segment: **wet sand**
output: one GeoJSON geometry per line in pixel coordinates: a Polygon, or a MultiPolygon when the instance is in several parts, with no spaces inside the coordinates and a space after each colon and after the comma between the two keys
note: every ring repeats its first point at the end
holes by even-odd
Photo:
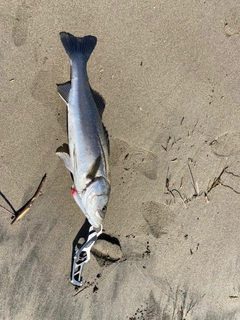
{"type": "MultiPolygon", "coordinates": [[[[1,79],[1,107],[0,130],[1,139],[0,190],[11,202],[15,209],[19,209],[34,193],[43,175],[47,172],[47,179],[38,198],[29,212],[20,220],[11,225],[11,215],[0,208],[0,272],[0,318],[6,320],[72,319],[209,320],[240,320],[240,231],[240,107],[240,8],[238,2],[200,1],[111,1],[43,1],[37,3],[30,1],[3,1],[1,5],[1,46],[0,53],[1,79]],[[68,31],[77,36],[92,34],[98,38],[98,44],[89,61],[88,72],[91,86],[102,95],[106,102],[103,120],[110,136],[112,193],[104,224],[105,239],[114,239],[120,242],[121,258],[115,261],[93,255],[83,271],[83,291],[78,294],[70,283],[72,244],[85,220],[71,196],[71,176],[55,154],[56,149],[67,141],[65,105],[58,95],[55,84],[69,81],[69,61],[59,39],[59,31],[68,31]]],[[[97,248],[104,251],[104,240],[97,248]]],[[[2,198],[0,204],[6,205],[2,198]]]]}

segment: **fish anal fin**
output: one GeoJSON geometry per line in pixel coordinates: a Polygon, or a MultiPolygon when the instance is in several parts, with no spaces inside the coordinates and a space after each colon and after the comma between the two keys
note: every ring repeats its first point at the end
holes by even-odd
{"type": "Polygon", "coordinates": [[[70,91],[71,87],[71,82],[66,82],[68,83],[61,84],[57,84],[57,90],[59,94],[66,104],[68,104],[70,91]]]}
{"type": "Polygon", "coordinates": [[[70,154],[68,154],[65,152],[56,152],[56,156],[57,154],[63,161],[67,169],[71,172],[73,172],[73,169],[71,159],[69,155],[70,154]]]}
{"type": "Polygon", "coordinates": [[[94,161],[88,171],[86,177],[87,178],[91,180],[93,180],[95,178],[100,165],[101,159],[101,155],[99,155],[94,161]]]}

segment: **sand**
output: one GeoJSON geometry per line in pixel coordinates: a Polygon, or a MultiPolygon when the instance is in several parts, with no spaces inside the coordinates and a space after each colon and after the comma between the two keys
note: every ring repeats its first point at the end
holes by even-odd
{"type": "MultiPolygon", "coordinates": [[[[11,202],[15,209],[19,209],[34,193],[43,175],[48,174],[40,196],[31,209],[20,221],[10,225],[11,215],[0,208],[0,318],[4,320],[86,319],[195,320],[240,320],[240,214],[240,107],[240,9],[238,1],[172,1],[105,1],[3,1],[1,3],[1,40],[0,59],[1,107],[0,130],[1,162],[0,190],[11,202]],[[67,142],[66,111],[63,101],[58,96],[55,85],[69,80],[69,61],[59,39],[59,31],[67,31],[79,36],[90,34],[97,36],[98,44],[88,64],[88,72],[91,86],[103,96],[106,102],[103,120],[110,136],[112,189],[108,210],[104,223],[104,238],[96,248],[121,259],[107,259],[107,255],[93,255],[83,271],[83,292],[78,292],[69,282],[73,241],[86,220],[71,197],[71,176],[55,154],[57,148],[67,142]],[[115,252],[114,245],[103,244],[112,239],[120,244],[115,252]]],[[[6,205],[2,198],[0,204],[6,205]]]]}

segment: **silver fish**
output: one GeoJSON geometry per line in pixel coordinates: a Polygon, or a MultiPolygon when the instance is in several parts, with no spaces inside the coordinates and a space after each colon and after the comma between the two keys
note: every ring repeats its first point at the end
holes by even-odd
{"type": "Polygon", "coordinates": [[[76,37],[66,32],[61,32],[60,37],[61,41],[70,60],[71,66],[71,82],[61,85],[57,85],[58,92],[67,105],[68,113],[68,127],[69,153],[61,152],[56,153],[64,162],[68,170],[72,173],[74,184],[72,188],[72,192],[74,199],[93,227],[97,228],[101,226],[102,220],[105,216],[110,192],[110,177],[109,162],[108,158],[109,154],[109,145],[107,133],[102,123],[101,118],[90,87],[87,74],[87,62],[97,42],[97,38],[93,36],[76,37]]]}

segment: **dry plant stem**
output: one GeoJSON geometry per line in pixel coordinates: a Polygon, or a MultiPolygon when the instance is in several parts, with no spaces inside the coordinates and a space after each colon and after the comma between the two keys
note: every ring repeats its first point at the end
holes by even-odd
{"type": "Polygon", "coordinates": [[[45,174],[42,179],[34,195],[33,196],[24,206],[14,213],[14,217],[11,223],[12,224],[16,221],[23,217],[24,213],[25,215],[27,211],[30,210],[30,209],[38,195],[40,194],[41,190],[46,178],[46,174],[45,174]]]}
{"type": "Polygon", "coordinates": [[[192,185],[194,189],[195,194],[193,195],[198,196],[198,194],[195,181],[193,175],[189,162],[188,160],[188,166],[190,173],[192,181],[192,185]]]}
{"type": "Polygon", "coordinates": [[[207,191],[207,194],[214,188],[218,185],[222,184],[220,180],[221,178],[221,177],[225,171],[228,167],[229,166],[225,167],[221,172],[220,175],[216,178],[214,180],[211,186],[207,191]]]}
{"type": "Polygon", "coordinates": [[[95,284],[93,283],[95,282],[91,282],[91,283],[87,285],[83,288],[82,288],[76,292],[73,296],[76,296],[77,295],[86,289],[95,284]]]}
{"type": "MultiPolygon", "coordinates": [[[[170,193],[174,199],[175,202],[175,197],[173,192],[177,192],[182,201],[183,201],[183,202],[185,206],[185,201],[182,196],[179,190],[175,189],[170,189],[169,187],[169,183],[170,179],[168,177],[169,167],[167,173],[165,188],[166,187],[168,193],[170,193]]],[[[182,180],[181,183],[182,185],[182,180]]],[[[180,186],[181,188],[181,185],[180,186]]]]}
{"type": "Polygon", "coordinates": [[[232,172],[225,170],[226,173],[232,175],[232,176],[240,178],[240,175],[235,174],[232,172]]]}
{"type": "MultiPolygon", "coordinates": [[[[11,214],[12,216],[16,214],[12,212],[3,206],[1,204],[0,207],[2,208],[11,214]]],[[[15,211],[14,210],[14,212],[15,212],[15,211]]]]}
{"type": "Polygon", "coordinates": [[[16,211],[13,207],[9,201],[1,191],[0,190],[0,195],[5,201],[12,210],[13,211],[11,211],[3,206],[1,204],[0,207],[1,207],[11,214],[11,215],[15,215],[16,211]]]}
{"type": "Polygon", "coordinates": [[[234,188],[228,185],[226,185],[222,183],[219,184],[230,189],[236,193],[236,194],[240,194],[240,192],[235,190],[234,188]]]}

